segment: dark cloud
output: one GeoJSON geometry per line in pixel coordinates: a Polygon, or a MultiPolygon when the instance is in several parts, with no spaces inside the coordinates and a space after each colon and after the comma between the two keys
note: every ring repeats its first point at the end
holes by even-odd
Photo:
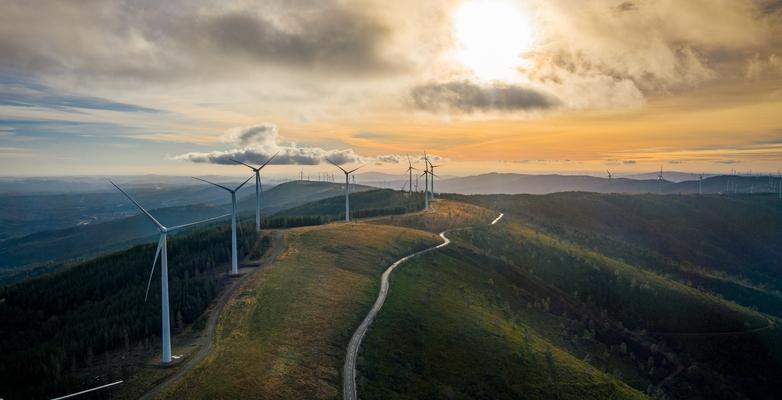
{"type": "Polygon", "coordinates": [[[729,159],[725,159],[723,160],[717,160],[713,161],[716,163],[723,164],[737,164],[742,162],[738,160],[729,159]]]}
{"type": "Polygon", "coordinates": [[[636,161],[634,160],[623,160],[622,163],[625,164],[636,164],[636,161]]]}
{"type": "Polygon", "coordinates": [[[377,21],[352,9],[339,7],[329,7],[307,14],[303,13],[295,17],[288,28],[280,27],[262,16],[246,12],[239,12],[217,15],[208,19],[185,30],[186,36],[194,34],[201,36],[208,45],[210,52],[234,54],[247,57],[262,63],[269,63],[326,69],[334,71],[351,72],[383,71],[389,69],[392,63],[380,55],[380,45],[386,40],[389,30],[377,21]]]}
{"type": "Polygon", "coordinates": [[[43,3],[36,1],[15,1],[5,7],[0,19],[0,72],[24,72],[38,74],[72,74],[82,77],[104,77],[168,81],[191,77],[230,76],[238,71],[273,66],[321,71],[340,76],[383,73],[401,69],[399,58],[387,57],[383,52],[391,31],[379,18],[363,10],[337,1],[296,1],[292,4],[278,0],[273,0],[250,6],[242,3],[172,0],[164,5],[142,1],[132,6],[121,2],[101,2],[85,6],[78,2],[43,3]]]}
{"type": "Polygon", "coordinates": [[[465,80],[442,83],[430,83],[414,87],[410,93],[412,102],[415,107],[429,111],[455,110],[464,112],[487,111],[516,111],[542,109],[550,109],[559,103],[552,97],[533,89],[515,85],[499,83],[482,86],[465,80]]]}
{"type": "Polygon", "coordinates": [[[624,12],[636,10],[638,8],[636,4],[630,1],[624,1],[616,6],[613,10],[620,12],[624,12]]]}

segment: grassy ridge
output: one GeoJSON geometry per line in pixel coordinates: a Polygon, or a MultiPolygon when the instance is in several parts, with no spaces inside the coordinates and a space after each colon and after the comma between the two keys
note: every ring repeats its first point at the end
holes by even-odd
{"type": "Polygon", "coordinates": [[[388,227],[381,229],[369,224],[335,224],[316,227],[295,229],[286,233],[288,248],[280,260],[256,274],[241,290],[240,295],[228,304],[218,326],[218,338],[215,349],[205,362],[166,393],[166,398],[333,398],[337,397],[341,387],[340,372],[345,350],[351,334],[375,299],[381,272],[396,259],[414,250],[429,246],[435,241],[432,235],[404,228],[388,227]]]}

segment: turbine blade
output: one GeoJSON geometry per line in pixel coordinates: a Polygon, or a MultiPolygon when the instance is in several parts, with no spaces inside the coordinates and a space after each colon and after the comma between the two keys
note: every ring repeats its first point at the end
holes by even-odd
{"type": "Polygon", "coordinates": [[[349,174],[365,166],[367,164],[363,164],[365,165],[362,165],[347,172],[345,172],[349,174]]]}
{"type": "Polygon", "coordinates": [[[160,253],[163,240],[163,235],[161,235],[159,240],[154,259],[151,271],[149,276],[147,288],[146,289],[144,301],[146,302],[148,297],[149,290],[151,285],[152,278],[154,273],[157,260],[160,253]]]}
{"type": "Polygon", "coordinates": [[[250,165],[240,161],[233,159],[229,159],[234,162],[248,167],[249,168],[253,169],[251,170],[256,170],[256,168],[250,165]]]}
{"type": "Polygon", "coordinates": [[[325,159],[332,164],[337,167],[345,173],[347,174],[348,172],[343,168],[339,165],[328,158],[325,159]]]}
{"type": "Polygon", "coordinates": [[[129,199],[133,203],[157,226],[159,230],[163,231],[166,228],[159,222],[146,210],[135,200],[127,193],[113,182],[114,181],[109,180],[109,182],[129,199]]]}
{"type": "Polygon", "coordinates": [[[200,178],[196,177],[191,177],[194,179],[202,181],[213,185],[221,188],[230,192],[231,190],[231,189],[213,182],[200,178]]]}
{"type": "Polygon", "coordinates": [[[245,180],[242,184],[237,187],[232,191],[234,192],[238,191],[242,187],[251,179],[256,176],[253,174],[245,180]]]}
{"type": "Polygon", "coordinates": [[[276,153],[271,157],[264,163],[257,169],[260,170],[262,169],[274,159],[279,153],[279,151],[276,153]]]}
{"type": "Polygon", "coordinates": [[[230,213],[211,218],[198,221],[186,224],[175,226],[167,229],[168,232],[170,232],[188,227],[199,224],[227,217],[231,215],[230,213]]]}

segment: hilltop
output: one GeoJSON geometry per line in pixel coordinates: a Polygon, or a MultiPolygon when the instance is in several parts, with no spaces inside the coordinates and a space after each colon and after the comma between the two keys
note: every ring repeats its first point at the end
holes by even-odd
{"type": "MultiPolygon", "coordinates": [[[[283,249],[236,288],[218,319],[214,348],[202,362],[161,392],[162,398],[215,397],[336,398],[342,390],[341,370],[348,341],[377,295],[380,274],[395,260],[441,241],[436,234],[447,229],[451,245],[404,262],[391,276],[388,299],[364,338],[358,357],[358,391],[360,398],[483,398],[553,397],[565,399],[642,398],[775,398],[779,392],[774,378],[782,373],[782,339],[777,312],[780,304],[779,287],[770,279],[780,271],[777,228],[782,220],[782,205],[772,196],[679,196],[560,193],[548,195],[445,196],[435,200],[431,211],[419,212],[418,196],[381,189],[354,194],[356,212],[387,214],[351,223],[321,223],[340,219],[344,198],[328,198],[275,213],[276,220],[298,223],[300,219],[321,225],[280,229],[283,249]],[[501,212],[506,216],[495,225],[488,225],[501,212]]],[[[115,366],[111,375],[127,382],[111,394],[116,398],[136,398],[162,379],[159,368],[120,369],[115,366]]],[[[187,318],[183,332],[198,326],[200,305],[187,318]]],[[[148,358],[154,358],[154,335],[147,333],[130,340],[152,343],[148,358]]],[[[177,276],[186,276],[203,261],[182,264],[177,276]]],[[[33,292],[52,279],[29,281],[33,292]]],[[[171,290],[175,298],[191,291],[180,286],[171,290]]],[[[7,312],[18,300],[0,305],[0,312],[7,312]]],[[[193,237],[182,237],[180,246],[192,246],[193,237]]],[[[111,354],[126,354],[120,341],[111,354]]],[[[56,304],[59,291],[46,301],[56,304]]],[[[77,359],[78,372],[87,360],[77,359]]],[[[100,356],[91,365],[102,365],[100,356]]]]}

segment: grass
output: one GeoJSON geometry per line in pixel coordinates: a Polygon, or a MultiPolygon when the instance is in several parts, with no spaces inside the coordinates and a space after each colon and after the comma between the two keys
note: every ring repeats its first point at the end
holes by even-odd
{"type": "Polygon", "coordinates": [[[500,275],[482,265],[465,260],[465,248],[449,249],[442,252],[432,253],[403,266],[393,277],[392,288],[387,304],[366,336],[359,362],[359,391],[365,399],[396,398],[485,398],[500,399],[523,398],[601,399],[608,398],[645,398],[643,394],[575,357],[553,339],[559,338],[559,332],[538,312],[519,305],[523,302],[517,296],[509,295],[511,284],[500,275]]]}
{"type": "Polygon", "coordinates": [[[393,261],[410,252],[435,243],[431,234],[400,227],[379,227],[368,224],[331,224],[317,227],[292,229],[286,233],[288,248],[279,261],[261,270],[240,289],[238,294],[227,306],[219,321],[216,347],[203,363],[166,393],[166,398],[337,398],[341,389],[340,373],[346,347],[351,334],[375,298],[381,273],[393,261]]]}

